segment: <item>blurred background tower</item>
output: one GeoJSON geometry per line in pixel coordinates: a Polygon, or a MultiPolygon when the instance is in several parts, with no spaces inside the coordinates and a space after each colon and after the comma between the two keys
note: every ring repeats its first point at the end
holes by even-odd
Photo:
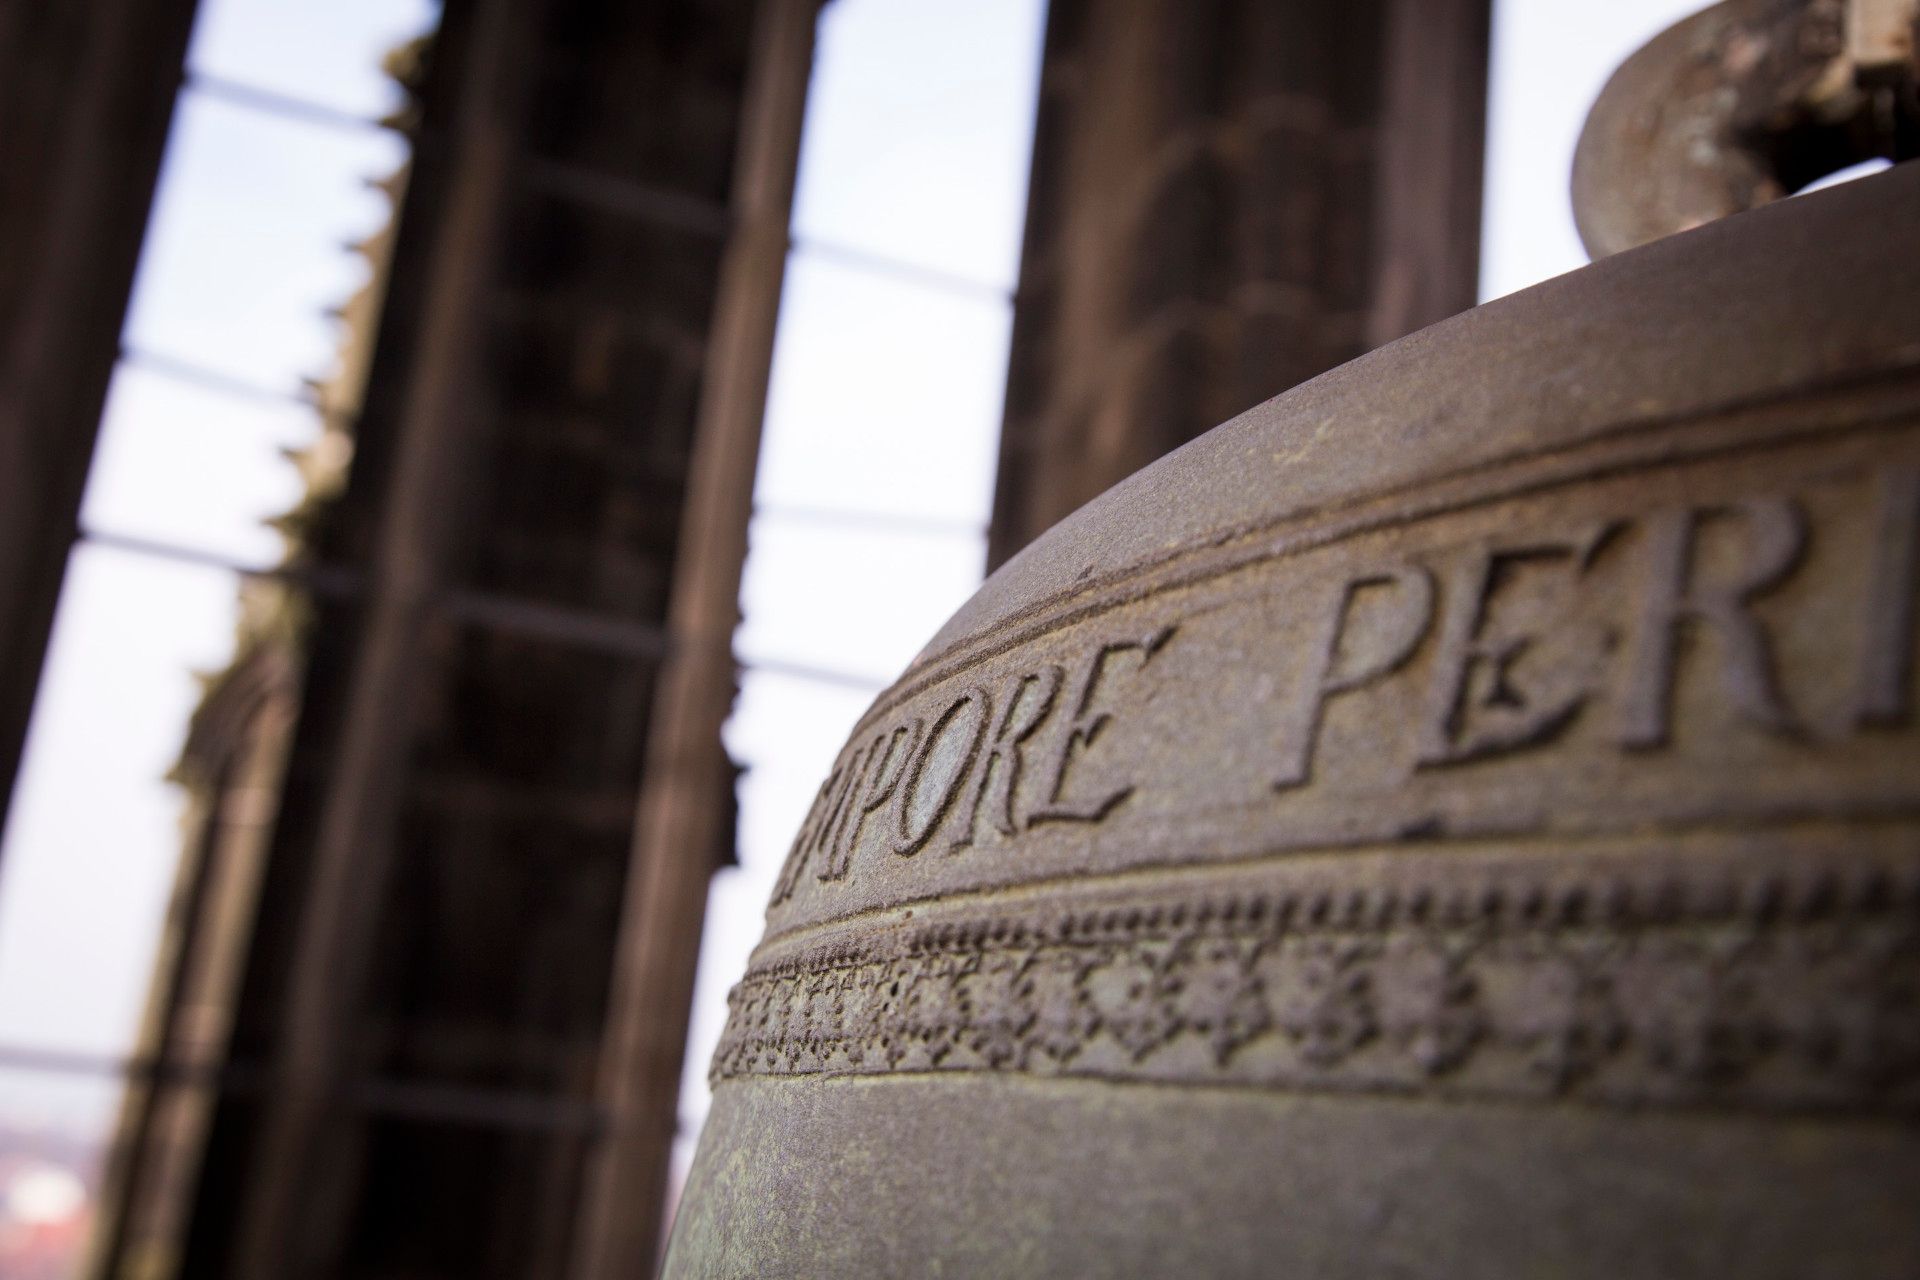
{"type": "Polygon", "coordinates": [[[1473,305],[1477,291],[1490,0],[1202,0],[1053,0],[1050,6],[1027,229],[989,553],[990,568],[1110,485],[1237,413],[1365,351],[1473,305]]]}
{"type": "MultiPolygon", "coordinates": [[[[393,224],[365,245],[374,282],[350,304],[342,375],[316,392],[328,431],[305,463],[311,498],[288,520],[289,560],[247,581],[238,659],[207,688],[177,769],[192,799],[176,891],[112,1157],[91,1266],[99,1277],[629,1277],[648,1273],[657,1246],[708,876],[734,854],[734,771],[719,737],[735,691],[734,627],[819,0],[449,0],[431,41],[395,54],[413,160],[389,184],[393,224]]],[[[1474,302],[1487,48],[1487,0],[1053,0],[989,555],[996,564],[1088,497],[1208,428],[1314,374],[1474,302]]],[[[193,6],[90,1],[0,14],[0,226],[23,251],[0,264],[0,436],[17,496],[0,525],[0,696],[0,752],[17,761],[179,68],[193,6]]]]}

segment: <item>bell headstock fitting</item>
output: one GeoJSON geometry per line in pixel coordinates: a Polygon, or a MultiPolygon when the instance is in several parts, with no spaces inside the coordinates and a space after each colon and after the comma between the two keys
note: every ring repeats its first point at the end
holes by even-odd
{"type": "Polygon", "coordinates": [[[1595,259],[1783,197],[1829,174],[1871,159],[1906,160],[1920,153],[1920,0],[1726,0],[1663,31],[1618,68],[1589,113],[1576,153],[1572,177],[1573,206],[1582,241],[1595,259]]]}

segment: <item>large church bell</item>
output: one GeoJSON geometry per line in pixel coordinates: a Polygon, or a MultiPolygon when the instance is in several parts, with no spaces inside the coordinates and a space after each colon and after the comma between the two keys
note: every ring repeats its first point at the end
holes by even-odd
{"type": "Polygon", "coordinates": [[[1914,150],[1913,5],[1732,2],[1659,37],[1621,70],[1590,117],[1575,184],[1594,265],[1423,330],[1252,409],[1081,508],[993,576],[859,722],[796,839],[712,1069],[716,1095],[666,1263],[669,1275],[1916,1276],[1920,1269],[1920,165],[1797,198],[1774,198],[1863,153],[1914,150]]]}

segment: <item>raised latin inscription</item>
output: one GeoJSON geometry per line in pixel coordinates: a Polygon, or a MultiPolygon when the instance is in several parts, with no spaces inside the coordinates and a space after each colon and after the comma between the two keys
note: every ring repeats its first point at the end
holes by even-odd
{"type": "Polygon", "coordinates": [[[950,826],[949,852],[972,846],[983,817],[1003,838],[1040,823],[1097,823],[1134,792],[1132,781],[1110,786],[1098,795],[1083,795],[1075,780],[1080,762],[1097,749],[1115,714],[1103,705],[1114,687],[1136,676],[1172,638],[1175,628],[1168,626],[1141,637],[1108,640],[1092,646],[1075,667],[1066,699],[1060,693],[1070,680],[1055,662],[1014,674],[1004,684],[998,700],[986,685],[968,688],[931,718],[913,716],[868,738],[829,774],[802,826],[774,889],[775,904],[791,897],[808,865],[822,882],[844,878],[870,817],[884,807],[891,854],[912,858],[950,826]],[[1026,786],[1025,744],[1051,719],[1062,701],[1072,710],[1039,765],[1037,786],[1026,786]]]}
{"type": "Polygon", "coordinates": [[[1311,631],[1305,661],[1297,664],[1299,673],[1290,683],[1290,692],[1279,700],[1277,722],[1280,728],[1275,787],[1285,789],[1310,781],[1313,756],[1327,702],[1336,696],[1353,694],[1403,667],[1424,636],[1431,621],[1435,591],[1431,574],[1421,567],[1395,566],[1365,572],[1337,582],[1309,606],[1317,621],[1311,631]]]}
{"type": "Polygon", "coordinates": [[[1498,596],[1522,576],[1554,575],[1563,595],[1577,590],[1579,580],[1617,525],[1607,521],[1568,537],[1517,544],[1482,544],[1460,559],[1448,587],[1438,632],[1430,691],[1422,717],[1418,764],[1423,767],[1462,763],[1536,745],[1552,738],[1581,712],[1592,692],[1591,670],[1606,634],[1592,626],[1575,642],[1582,659],[1552,665],[1549,679],[1532,685],[1519,681],[1514,668],[1565,620],[1557,617],[1530,625],[1496,624],[1490,619],[1498,596]]]}
{"type": "Polygon", "coordinates": [[[1265,560],[1194,586],[1135,598],[1000,653],[886,708],[849,745],[821,787],[777,882],[773,903],[876,877],[875,902],[913,896],[913,876],[930,886],[1010,881],[1087,866],[1081,833],[1101,827],[1109,864],[1130,829],[1185,832],[1181,860],[1478,831],[1608,830],[1627,793],[1641,822],[1701,823],[1774,805],[1793,813],[1920,789],[1920,779],[1885,742],[1912,723],[1920,598],[1920,465],[1842,465],[1829,459],[1800,489],[1752,492],[1738,465],[1589,484],[1575,500],[1533,494],[1265,560]],[[1858,751],[1836,775],[1847,785],[1795,795],[1808,753],[1858,751]],[[1158,785],[1169,759],[1207,761],[1175,787],[1158,785]]]}
{"type": "Polygon", "coordinates": [[[1110,667],[1129,657],[1136,658],[1136,671],[1145,667],[1173,636],[1175,628],[1168,625],[1140,639],[1106,641],[1093,648],[1081,667],[1073,700],[1073,720],[1058,738],[1043,773],[1050,779],[1043,802],[1031,810],[1026,820],[1029,826],[1044,822],[1098,822],[1133,793],[1132,781],[1112,788],[1096,798],[1069,798],[1069,772],[1078,756],[1092,750],[1113,719],[1113,712],[1096,706],[1096,700],[1103,697],[1110,667]]]}
{"type": "Polygon", "coordinates": [[[975,687],[963,694],[940,713],[914,752],[893,805],[893,854],[910,857],[923,847],[945,819],[973,767],[994,711],[987,690],[975,687]]]}
{"type": "Polygon", "coordinates": [[[1002,836],[1014,836],[1019,826],[1015,811],[1015,797],[1022,779],[1024,747],[1051,713],[1064,679],[1061,667],[1049,663],[1036,671],[1016,673],[1007,683],[998,720],[977,769],[973,770],[973,782],[958,828],[952,838],[951,848],[965,848],[973,843],[976,825],[985,817],[1002,836]]]}
{"type": "Polygon", "coordinates": [[[1619,715],[1618,741],[1627,748],[1649,748],[1664,745],[1670,732],[1677,649],[1687,626],[1712,630],[1722,650],[1721,671],[1725,696],[1758,726],[1780,733],[1793,733],[1796,723],[1778,686],[1768,634],[1751,605],[1785,580],[1801,559],[1807,535],[1805,516],[1799,505],[1789,498],[1767,498],[1721,507],[1660,509],[1644,518],[1643,570],[1619,715]],[[1734,570],[1717,580],[1701,567],[1698,543],[1703,526],[1716,520],[1737,522],[1740,540],[1734,570]]]}

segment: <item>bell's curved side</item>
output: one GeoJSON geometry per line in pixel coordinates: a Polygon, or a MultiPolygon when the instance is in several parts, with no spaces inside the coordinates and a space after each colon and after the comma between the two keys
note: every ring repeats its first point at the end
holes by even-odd
{"type": "Polygon", "coordinates": [[[1908,166],[1654,243],[1439,324],[1276,398],[1133,477],[1063,522],[995,575],[861,720],[797,836],[712,1069],[716,1092],[666,1260],[670,1276],[1051,1275],[1914,1276],[1920,1269],[1920,679],[1920,167],[1908,166]]]}

